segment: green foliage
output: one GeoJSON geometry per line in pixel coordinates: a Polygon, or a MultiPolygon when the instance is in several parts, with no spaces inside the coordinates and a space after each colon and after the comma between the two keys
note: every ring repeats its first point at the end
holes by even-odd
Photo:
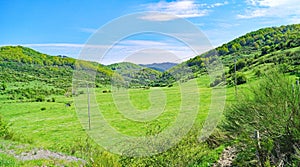
{"type": "Polygon", "coordinates": [[[139,87],[150,86],[154,86],[157,81],[160,77],[161,76],[161,72],[145,67],[131,63],[127,62],[123,62],[121,63],[117,63],[109,65],[107,66],[117,73],[122,77],[122,79],[118,81],[114,79],[115,84],[119,84],[115,82],[119,82],[120,86],[127,87],[139,87]]]}
{"type": "Polygon", "coordinates": [[[92,139],[88,137],[84,138],[76,138],[72,143],[70,146],[63,146],[63,151],[71,153],[71,155],[75,155],[82,158],[87,160],[85,166],[90,167],[98,166],[101,167],[113,166],[114,167],[119,167],[121,166],[119,162],[119,156],[113,154],[106,151],[98,145],[99,144],[94,143],[92,139]]]}
{"type": "Polygon", "coordinates": [[[0,89],[1,91],[5,91],[7,87],[7,84],[3,82],[0,84],[0,89]]]}
{"type": "MultiPolygon", "coordinates": [[[[218,158],[220,153],[220,149],[214,150],[210,148],[204,143],[200,143],[197,134],[200,134],[199,129],[195,128],[188,133],[179,143],[165,152],[159,153],[155,155],[148,157],[132,157],[122,156],[120,159],[120,163],[124,166],[136,167],[139,166],[209,166],[216,162],[218,158]]],[[[161,131],[159,127],[154,126],[153,129],[149,129],[148,135],[153,135],[158,133],[161,131]]],[[[160,141],[162,146],[168,143],[170,141],[160,141]]],[[[149,143],[150,146],[153,143],[149,143]]],[[[157,148],[152,147],[156,150],[157,148]]],[[[131,149],[127,151],[132,151],[131,149]]]]}
{"type": "Polygon", "coordinates": [[[13,133],[10,129],[9,127],[11,126],[6,122],[5,122],[1,116],[0,117],[0,137],[6,139],[11,139],[13,137],[13,133]]]}
{"type": "Polygon", "coordinates": [[[276,166],[279,164],[283,164],[287,166],[296,166],[300,162],[295,160],[293,155],[297,152],[295,148],[298,148],[300,143],[300,123],[299,119],[300,113],[300,95],[300,86],[295,86],[291,80],[284,76],[273,71],[274,72],[268,74],[259,84],[243,97],[239,97],[237,102],[228,109],[225,114],[226,120],[223,124],[223,128],[231,135],[238,138],[239,153],[235,161],[235,165],[240,166],[247,166],[258,165],[259,163],[267,165],[268,164],[276,166]],[[253,136],[255,131],[260,132],[260,137],[258,140],[253,136]],[[259,160],[257,157],[258,154],[259,160]]]}
{"type": "MultiPolygon", "coordinates": [[[[243,68],[247,66],[247,62],[243,59],[241,59],[237,61],[236,64],[236,70],[239,71],[243,69],[243,68]]],[[[235,64],[234,63],[230,65],[229,69],[229,73],[234,73],[235,71],[235,64]]]]}
{"type": "Polygon", "coordinates": [[[260,54],[264,55],[270,52],[271,48],[271,47],[267,45],[267,46],[262,47],[261,51],[262,53],[260,54]]]}
{"type": "Polygon", "coordinates": [[[1,80],[0,87],[0,94],[6,94],[10,95],[9,99],[13,100],[28,101],[44,101],[44,97],[40,96],[61,95],[69,91],[72,83],[73,71],[75,68],[86,77],[87,70],[93,70],[97,72],[95,80],[96,84],[109,84],[113,73],[111,70],[104,66],[97,63],[79,60],[77,62],[75,59],[64,56],[51,56],[43,54],[26,47],[18,46],[5,46],[0,48],[0,76],[1,80]],[[32,86],[33,82],[38,83],[32,86]]]}
{"type": "Polygon", "coordinates": [[[237,84],[236,82],[237,85],[243,84],[247,82],[247,78],[246,78],[245,74],[241,73],[242,72],[237,72],[236,77],[237,84]]]}
{"type": "Polygon", "coordinates": [[[258,69],[256,69],[255,72],[255,76],[259,77],[263,76],[263,74],[262,70],[258,69]]]}
{"type": "Polygon", "coordinates": [[[36,97],[36,102],[41,102],[45,101],[45,97],[42,95],[38,95],[40,96],[36,97]]]}
{"type": "Polygon", "coordinates": [[[0,153],[0,166],[11,167],[19,166],[18,165],[16,161],[15,158],[8,156],[2,153],[0,153]]]}
{"type": "Polygon", "coordinates": [[[214,87],[222,83],[224,84],[225,80],[225,76],[223,75],[221,76],[217,76],[214,81],[210,83],[210,87],[214,87]]]}

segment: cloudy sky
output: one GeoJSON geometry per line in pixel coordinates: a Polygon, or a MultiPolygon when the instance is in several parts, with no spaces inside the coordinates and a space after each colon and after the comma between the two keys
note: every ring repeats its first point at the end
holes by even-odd
{"type": "MultiPolygon", "coordinates": [[[[186,19],[198,28],[207,38],[213,47],[218,46],[248,32],[266,27],[300,23],[300,5],[299,0],[200,0],[166,1],[142,0],[135,1],[131,0],[111,0],[107,1],[101,0],[48,0],[43,1],[37,0],[28,1],[14,0],[1,0],[0,3],[0,45],[23,45],[51,55],[65,55],[77,58],[80,54],[82,49],[95,32],[111,22],[123,16],[139,12],[162,12],[170,15],[159,14],[153,15],[144,15],[142,19],[158,24],[164,22],[170,22],[179,18],[186,19]]],[[[181,61],[195,55],[187,49],[179,42],[169,37],[157,37],[157,33],[153,36],[148,34],[132,37],[128,37],[122,41],[118,41],[117,46],[110,52],[108,57],[102,63],[106,64],[121,61],[121,57],[115,55],[135,55],[132,57],[128,56],[126,60],[134,62],[139,53],[150,58],[152,53],[157,56],[152,59],[144,59],[148,62],[136,61],[136,63],[140,63],[168,61],[181,61]],[[163,55],[167,55],[164,59],[160,59],[163,55]],[[175,58],[169,55],[176,54],[175,58]]],[[[124,27],[131,27],[125,24],[124,27]]]]}

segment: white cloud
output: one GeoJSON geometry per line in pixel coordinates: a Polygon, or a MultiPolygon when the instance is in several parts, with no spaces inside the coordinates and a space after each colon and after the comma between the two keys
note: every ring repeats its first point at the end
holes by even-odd
{"type": "Polygon", "coordinates": [[[228,1],[226,1],[222,3],[215,3],[207,6],[210,8],[213,8],[223,6],[228,4],[228,1]]]}
{"type": "Polygon", "coordinates": [[[264,17],[274,17],[290,19],[292,16],[294,20],[298,20],[299,17],[300,19],[300,5],[299,0],[246,0],[246,2],[249,6],[245,12],[246,13],[237,15],[238,18],[245,19],[255,18],[264,17]]]}
{"type": "Polygon", "coordinates": [[[198,17],[207,16],[211,10],[213,8],[221,6],[228,4],[228,2],[227,1],[220,3],[209,4],[203,3],[202,4],[198,3],[193,0],[183,0],[181,1],[175,1],[171,2],[161,1],[157,3],[151,3],[142,5],[142,8],[146,8],[146,11],[156,12],[160,12],[157,14],[153,14],[142,17],[142,19],[154,21],[164,21],[173,20],[177,18],[177,17],[186,18],[193,18],[198,17]],[[165,13],[166,14],[161,14],[161,13],[165,13]]]}

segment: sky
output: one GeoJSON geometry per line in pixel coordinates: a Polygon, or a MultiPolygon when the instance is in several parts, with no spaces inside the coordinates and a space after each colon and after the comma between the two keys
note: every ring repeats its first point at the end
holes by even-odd
{"type": "MultiPolygon", "coordinates": [[[[141,18],[155,24],[163,24],[167,22],[171,22],[179,18],[185,19],[199,29],[207,39],[211,47],[202,47],[197,53],[206,51],[211,48],[219,46],[251,31],[257,30],[261,28],[300,23],[300,5],[299,0],[200,0],[165,1],[145,0],[134,1],[132,0],[111,0],[107,1],[101,0],[43,0],[45,1],[35,0],[28,1],[20,0],[0,0],[0,45],[20,45],[32,48],[41,52],[51,55],[64,55],[76,58],[81,58],[83,49],[96,32],[101,32],[102,28],[119,19],[135,13],[152,12],[161,12],[168,15],[160,14],[146,14],[141,18]]],[[[123,61],[129,61],[137,63],[146,64],[154,62],[179,62],[197,55],[181,41],[162,34],[147,34],[138,34],[124,37],[121,41],[116,41],[114,48],[109,51],[104,59],[99,59],[99,63],[108,64],[123,61]]],[[[125,23],[121,26],[112,28],[120,31],[132,27],[125,23]]],[[[185,25],[179,25],[173,28],[180,30],[185,25]]]]}

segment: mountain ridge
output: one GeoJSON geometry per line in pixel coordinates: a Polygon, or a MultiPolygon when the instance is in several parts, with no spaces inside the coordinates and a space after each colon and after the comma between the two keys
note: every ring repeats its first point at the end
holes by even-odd
{"type": "Polygon", "coordinates": [[[163,63],[159,63],[143,64],[138,64],[145,67],[146,67],[162,72],[166,71],[171,68],[179,64],[175,63],[169,62],[161,62],[163,63]]]}

